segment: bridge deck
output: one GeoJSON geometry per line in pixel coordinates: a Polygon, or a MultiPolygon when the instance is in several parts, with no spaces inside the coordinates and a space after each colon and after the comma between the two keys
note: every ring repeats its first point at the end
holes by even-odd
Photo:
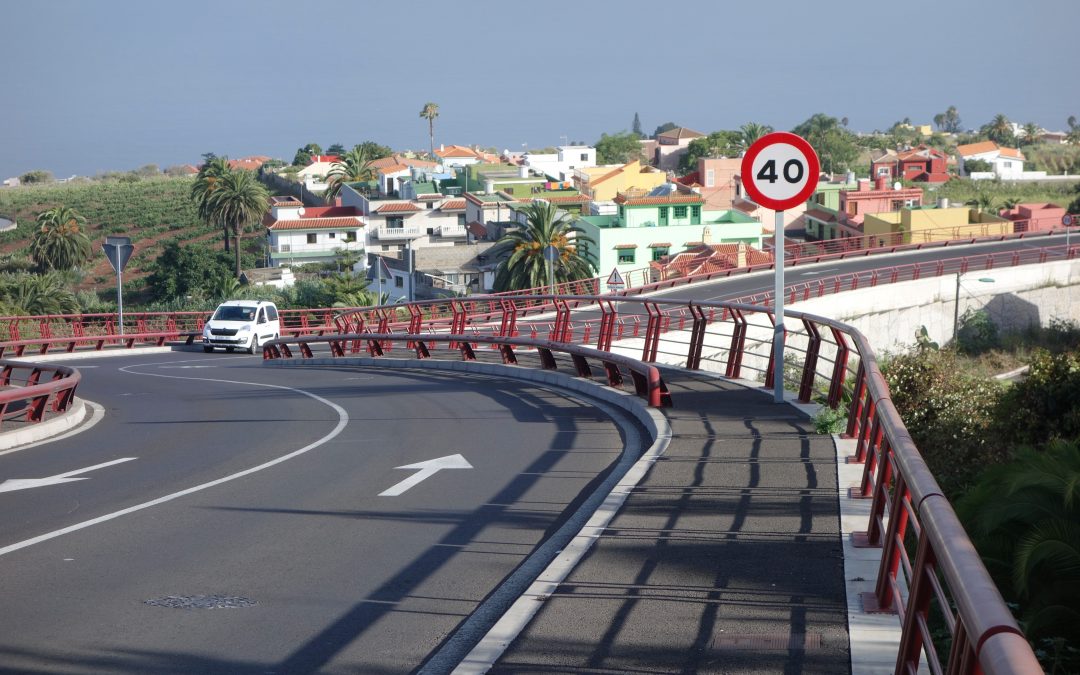
{"type": "Polygon", "coordinates": [[[811,420],[789,405],[775,405],[770,397],[732,383],[684,372],[665,372],[676,407],[665,410],[675,438],[585,558],[498,661],[491,672],[609,672],[850,673],[846,604],[835,449],[830,436],[814,435],[811,420]]]}

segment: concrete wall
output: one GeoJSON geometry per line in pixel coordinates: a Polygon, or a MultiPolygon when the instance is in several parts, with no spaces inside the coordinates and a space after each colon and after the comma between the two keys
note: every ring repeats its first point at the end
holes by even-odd
{"type": "MultiPolygon", "coordinates": [[[[957,274],[861,289],[794,304],[790,308],[841,320],[852,325],[865,334],[878,353],[900,350],[915,343],[915,333],[924,325],[931,340],[943,345],[952,340],[957,302],[957,274]]],[[[1019,330],[1034,323],[1045,326],[1053,319],[1080,321],[1080,261],[1064,261],[1054,263],[968,272],[961,277],[959,289],[959,316],[969,309],[985,309],[1001,331],[1019,330]]]]}

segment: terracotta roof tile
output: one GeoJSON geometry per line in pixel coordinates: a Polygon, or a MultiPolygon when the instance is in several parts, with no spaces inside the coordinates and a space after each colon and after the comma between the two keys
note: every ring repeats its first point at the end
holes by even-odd
{"type": "Polygon", "coordinates": [[[969,156],[993,151],[999,148],[995,142],[991,141],[984,141],[976,143],[957,146],[957,153],[961,156],[969,156]]]}
{"type": "Polygon", "coordinates": [[[657,243],[652,243],[647,246],[649,248],[670,248],[673,244],[669,242],[655,242],[657,243]]]}
{"type": "Polygon", "coordinates": [[[816,209],[811,209],[805,212],[806,216],[825,222],[836,222],[838,219],[836,215],[828,212],[816,209]]]}
{"type": "Polygon", "coordinates": [[[407,202],[395,202],[382,205],[373,212],[378,213],[394,213],[417,212],[423,210],[414,204],[407,202]]]}
{"type": "Polygon", "coordinates": [[[478,222],[471,222],[466,227],[475,237],[484,238],[488,236],[488,231],[485,226],[478,222]]]}
{"type": "Polygon", "coordinates": [[[1000,147],[999,152],[1001,156],[1013,158],[1021,160],[1026,160],[1021,150],[1012,148],[1000,147]]]}
{"type": "Polygon", "coordinates": [[[640,205],[657,205],[680,204],[700,204],[704,202],[704,198],[700,195],[692,193],[690,194],[678,194],[661,196],[629,197],[620,194],[614,199],[615,203],[635,206],[640,205]]]}
{"type": "Polygon", "coordinates": [[[267,229],[276,231],[287,230],[322,229],[355,229],[365,225],[359,218],[351,217],[334,217],[332,218],[307,218],[288,220],[279,220],[267,225],[267,229]]]}
{"type": "Polygon", "coordinates": [[[630,249],[635,249],[639,246],[637,244],[629,243],[623,244],[616,244],[613,248],[617,250],[630,249]]]}
{"type": "Polygon", "coordinates": [[[447,200],[441,205],[440,209],[444,211],[453,210],[462,210],[466,209],[466,200],[462,198],[460,199],[447,200]]]}

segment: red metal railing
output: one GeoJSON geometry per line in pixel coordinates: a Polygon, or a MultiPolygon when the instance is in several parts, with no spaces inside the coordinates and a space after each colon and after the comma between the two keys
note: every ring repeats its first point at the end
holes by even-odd
{"type": "Polygon", "coordinates": [[[595,354],[621,355],[644,364],[659,362],[768,383],[777,374],[803,402],[818,401],[835,408],[841,404],[845,390],[853,391],[848,411],[848,434],[857,441],[854,461],[865,462],[864,478],[854,493],[872,500],[867,530],[855,539],[858,545],[882,548],[875,592],[866,598],[868,610],[898,613],[903,631],[895,669],[899,673],[917,673],[921,664],[933,673],[1042,673],[1030,647],[893,406],[873,350],[861,332],[828,318],[792,311],[786,312],[786,358],[778,374],[771,346],[773,317],[767,307],[733,303],[705,302],[590,296],[501,298],[498,313],[468,313],[464,306],[455,310],[454,319],[460,328],[452,334],[428,332],[353,334],[281,341],[264,346],[264,359],[292,356],[287,344],[298,344],[301,357],[313,357],[310,344],[326,343],[334,357],[359,352],[381,355],[395,343],[409,343],[418,358],[430,358],[437,348],[454,344],[463,355],[483,344],[495,349],[538,344],[550,352],[559,341],[564,352],[587,341],[596,345],[595,354]],[[542,306],[555,307],[555,320],[530,323],[524,319],[542,306]],[[947,640],[930,631],[932,617],[948,628],[947,640]]]}
{"type": "Polygon", "coordinates": [[[592,378],[592,370],[588,360],[596,360],[602,363],[609,387],[618,387],[624,382],[621,367],[630,373],[637,394],[645,398],[651,407],[671,406],[671,398],[658,369],[653,365],[631,358],[578,345],[526,338],[484,337],[450,334],[441,335],[365,333],[327,336],[307,336],[292,338],[284,338],[265,343],[263,353],[264,360],[293,359],[293,346],[301,358],[309,359],[315,357],[310,345],[324,343],[335,358],[358,354],[365,349],[371,357],[380,357],[391,348],[388,343],[405,342],[413,351],[417,359],[429,359],[435,344],[444,343],[451,349],[458,349],[464,361],[476,361],[475,347],[479,344],[486,344],[499,350],[503,364],[515,365],[519,363],[514,347],[534,349],[539,356],[540,367],[546,370],[557,370],[554,352],[564,353],[570,356],[578,377],[592,378]]]}
{"type": "Polygon", "coordinates": [[[52,366],[0,360],[0,425],[13,421],[22,421],[28,423],[38,423],[44,420],[47,411],[64,412],[73,403],[75,391],[81,379],[80,371],[66,366],[52,366]]]}

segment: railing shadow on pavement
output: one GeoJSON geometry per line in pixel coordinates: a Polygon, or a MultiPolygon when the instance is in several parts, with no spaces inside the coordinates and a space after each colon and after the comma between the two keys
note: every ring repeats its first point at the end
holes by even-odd
{"type": "MultiPolygon", "coordinates": [[[[864,597],[864,611],[897,613],[902,631],[895,672],[914,673],[924,666],[934,673],[1042,673],[1037,658],[896,411],[872,347],[858,330],[835,320],[789,310],[785,314],[786,355],[780,377],[800,402],[848,408],[846,436],[856,440],[855,462],[864,464],[863,478],[852,495],[868,499],[872,505],[865,531],[855,537],[855,545],[882,549],[874,591],[864,597]],[[941,638],[936,625],[945,626],[948,638],[941,638]]],[[[658,364],[711,372],[733,379],[751,379],[771,389],[776,375],[772,341],[774,316],[769,306],[609,296],[475,297],[476,304],[491,302],[492,312],[468,312],[457,306],[446,321],[426,322],[423,311],[414,305],[376,309],[378,332],[365,332],[363,316],[338,316],[339,327],[356,329],[339,334],[279,340],[264,344],[264,359],[313,357],[312,345],[324,344],[331,359],[364,352],[376,358],[403,346],[411,358],[424,359],[445,355],[470,360],[481,347],[499,350],[504,362],[513,364],[513,348],[536,348],[544,367],[553,367],[550,351],[572,352],[589,343],[589,357],[606,359],[605,368],[622,369],[658,364]],[[407,332],[395,333],[389,317],[405,310],[411,316],[407,332]],[[549,313],[542,321],[528,321],[540,307],[549,313]],[[620,321],[629,306],[633,322],[620,321]]],[[[609,369],[608,384],[618,384],[609,369]]]]}

